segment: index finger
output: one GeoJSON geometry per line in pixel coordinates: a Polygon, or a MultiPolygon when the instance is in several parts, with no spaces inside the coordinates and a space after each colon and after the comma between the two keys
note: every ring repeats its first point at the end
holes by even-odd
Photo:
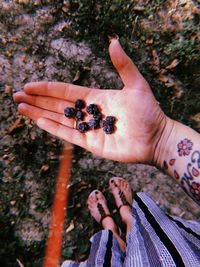
{"type": "Polygon", "coordinates": [[[86,87],[75,85],[69,83],[57,82],[51,82],[43,81],[41,82],[32,82],[25,85],[24,90],[27,94],[37,95],[54,97],[56,98],[69,100],[69,101],[73,102],[80,98],[83,99],[87,97],[91,92],[93,89],[86,87]]]}

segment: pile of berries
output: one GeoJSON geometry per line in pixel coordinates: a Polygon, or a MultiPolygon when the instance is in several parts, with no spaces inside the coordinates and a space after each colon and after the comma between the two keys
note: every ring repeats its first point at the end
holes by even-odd
{"type": "Polygon", "coordinates": [[[87,106],[87,108],[84,101],[80,99],[78,99],[75,103],[75,108],[71,107],[66,107],[64,110],[64,115],[68,118],[72,118],[76,120],[77,124],[77,129],[82,133],[84,133],[90,130],[93,130],[98,129],[102,127],[103,131],[107,134],[111,134],[114,132],[115,128],[115,124],[116,120],[114,116],[107,116],[103,121],[103,116],[100,111],[97,105],[95,104],[91,104],[87,106]],[[89,122],[84,121],[84,120],[86,113],[82,110],[86,107],[86,112],[90,115],[92,115],[92,117],[89,121],[89,122]]]}

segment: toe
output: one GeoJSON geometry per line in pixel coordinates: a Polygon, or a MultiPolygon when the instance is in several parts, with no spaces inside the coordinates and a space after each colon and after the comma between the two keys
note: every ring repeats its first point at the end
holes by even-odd
{"type": "Polygon", "coordinates": [[[88,201],[91,203],[95,203],[97,200],[96,193],[94,193],[98,190],[93,190],[88,197],[88,201]]]}
{"type": "Polygon", "coordinates": [[[109,185],[111,189],[114,189],[119,186],[120,182],[120,179],[122,178],[116,177],[112,177],[109,181],[109,185]]]}
{"type": "Polygon", "coordinates": [[[105,213],[106,214],[110,214],[109,210],[107,206],[105,197],[104,196],[101,191],[97,190],[93,190],[90,194],[87,201],[88,207],[89,210],[92,217],[98,222],[100,222],[102,216],[98,206],[98,202],[99,203],[101,204],[103,209],[105,213]]]}
{"type": "Polygon", "coordinates": [[[113,189],[115,187],[114,180],[112,177],[109,181],[109,185],[110,189],[113,189]]]}
{"type": "Polygon", "coordinates": [[[124,180],[123,179],[122,185],[122,189],[125,190],[126,190],[126,188],[127,182],[124,180]]]}

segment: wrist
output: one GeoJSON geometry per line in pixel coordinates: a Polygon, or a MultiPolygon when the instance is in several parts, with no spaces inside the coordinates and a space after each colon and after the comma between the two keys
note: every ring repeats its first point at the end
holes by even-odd
{"type": "Polygon", "coordinates": [[[174,144],[174,137],[176,130],[176,124],[177,122],[173,120],[166,116],[165,121],[166,122],[162,125],[161,134],[159,139],[157,142],[155,149],[153,161],[153,165],[158,168],[158,169],[163,170],[163,164],[165,163],[165,159],[167,159],[171,153],[171,149],[174,144]]]}

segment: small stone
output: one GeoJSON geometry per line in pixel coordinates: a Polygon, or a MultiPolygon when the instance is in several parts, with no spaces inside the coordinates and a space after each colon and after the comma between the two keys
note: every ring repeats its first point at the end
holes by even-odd
{"type": "Polygon", "coordinates": [[[13,206],[17,203],[15,202],[17,201],[13,200],[9,202],[11,203],[10,204],[13,206]]]}

